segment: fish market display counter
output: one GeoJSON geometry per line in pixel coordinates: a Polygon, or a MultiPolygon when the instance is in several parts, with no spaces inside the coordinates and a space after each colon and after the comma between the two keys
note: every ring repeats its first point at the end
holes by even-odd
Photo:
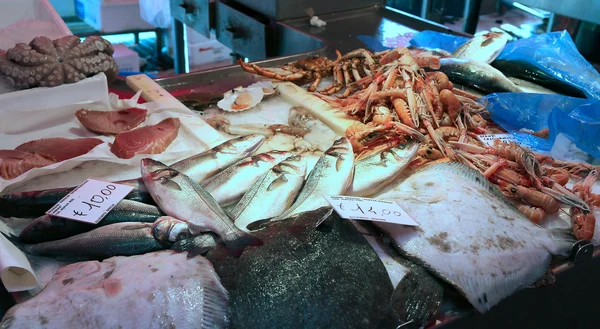
{"type": "MultiPolygon", "coordinates": [[[[513,143],[487,143],[480,135],[506,133],[467,89],[461,89],[438,70],[447,60],[460,67],[460,52],[403,47],[385,51],[353,50],[361,43],[368,48],[405,46],[406,35],[396,39],[399,13],[378,9],[322,15],[329,28],[317,31],[301,20],[285,22],[292,29],[321,36],[328,46],[312,52],[152,81],[141,75],[110,83],[113,94],[89,103],[53,104],[56,117],[41,119],[13,134],[15,147],[8,152],[15,171],[3,171],[3,194],[0,199],[1,231],[0,265],[6,271],[6,250],[17,247],[26,253],[29,266],[8,274],[17,276],[33,272],[39,280],[26,289],[5,283],[18,304],[8,311],[0,323],[2,328],[116,328],[497,328],[596,328],[594,296],[600,291],[600,258],[589,240],[597,244],[596,225],[590,218],[599,193],[596,167],[553,159],[513,143]],[[122,196],[97,224],[70,220],[122,192],[122,196]],[[68,208],[80,204],[64,196],[88,192],[84,208],[68,208]],[[73,147],[57,137],[86,139],[85,147],[73,147]],[[100,179],[96,186],[74,189],[89,177],[100,179]],[[45,139],[37,140],[29,133],[42,125],[45,139]],[[336,61],[326,57],[337,47],[342,53],[336,61]],[[53,163],[32,165],[28,160],[41,158],[53,163]]],[[[471,66],[486,69],[506,44],[500,36],[493,34],[471,39],[460,48],[470,57],[484,57],[471,66]]],[[[105,77],[101,75],[82,81],[104,85],[105,77]]]]}

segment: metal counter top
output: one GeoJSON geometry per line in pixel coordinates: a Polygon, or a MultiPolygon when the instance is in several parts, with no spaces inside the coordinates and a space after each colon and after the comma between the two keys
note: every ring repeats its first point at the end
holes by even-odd
{"type": "Polygon", "coordinates": [[[546,0],[518,0],[517,2],[530,7],[546,10],[553,13],[562,15],[597,24],[600,24],[600,0],[578,0],[576,1],[572,0],[568,1],[546,0]]]}

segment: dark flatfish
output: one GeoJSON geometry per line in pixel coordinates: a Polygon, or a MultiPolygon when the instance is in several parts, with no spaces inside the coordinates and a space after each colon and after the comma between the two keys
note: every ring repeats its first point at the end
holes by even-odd
{"type": "Polygon", "coordinates": [[[328,206],[302,213],[284,220],[271,223],[254,234],[265,242],[261,247],[249,247],[239,258],[231,257],[222,244],[209,252],[206,257],[211,261],[224,286],[230,293],[231,328],[290,328],[338,328],[342,329],[394,328],[400,323],[390,303],[393,289],[383,264],[369,244],[352,223],[339,217],[328,206]],[[323,224],[316,228],[316,224],[323,220],[323,224]]]}

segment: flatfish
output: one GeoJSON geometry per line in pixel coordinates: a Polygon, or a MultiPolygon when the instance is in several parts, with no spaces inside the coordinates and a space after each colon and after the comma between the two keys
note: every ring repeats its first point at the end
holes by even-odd
{"type": "Polygon", "coordinates": [[[418,228],[379,222],[375,224],[389,234],[403,254],[426,268],[440,278],[452,285],[480,312],[485,312],[518,289],[529,286],[542,277],[548,269],[553,255],[567,255],[575,239],[563,230],[549,230],[532,223],[511,204],[507,200],[502,193],[481,174],[468,167],[458,163],[443,163],[427,166],[378,195],[379,199],[394,200],[419,224],[418,228]]]}

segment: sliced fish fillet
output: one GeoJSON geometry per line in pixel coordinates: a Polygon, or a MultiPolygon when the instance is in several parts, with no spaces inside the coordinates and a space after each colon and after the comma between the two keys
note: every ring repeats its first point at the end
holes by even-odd
{"type": "Polygon", "coordinates": [[[102,140],[95,138],[80,138],[76,139],[58,138],[44,138],[42,139],[31,141],[20,145],[14,150],[37,154],[42,156],[59,162],[76,157],[81,155],[86,154],[98,145],[103,143],[102,140]]]}
{"type": "Polygon", "coordinates": [[[159,154],[165,151],[168,146],[174,141],[178,134],[180,124],[180,120],[176,118],[167,118],[155,125],[147,126],[135,129],[130,131],[117,134],[114,142],[111,147],[111,152],[120,158],[129,159],[133,157],[137,154],[159,154]]]}
{"type": "Polygon", "coordinates": [[[146,120],[147,110],[138,108],[130,108],[126,109],[113,111],[92,111],[85,109],[80,109],[74,114],[84,127],[93,132],[100,134],[117,134],[121,132],[128,131],[135,128],[146,120]]]}
{"type": "Polygon", "coordinates": [[[56,162],[37,154],[14,150],[0,150],[0,177],[7,179],[13,179],[34,168],[43,167],[54,163],[56,162]]]}

